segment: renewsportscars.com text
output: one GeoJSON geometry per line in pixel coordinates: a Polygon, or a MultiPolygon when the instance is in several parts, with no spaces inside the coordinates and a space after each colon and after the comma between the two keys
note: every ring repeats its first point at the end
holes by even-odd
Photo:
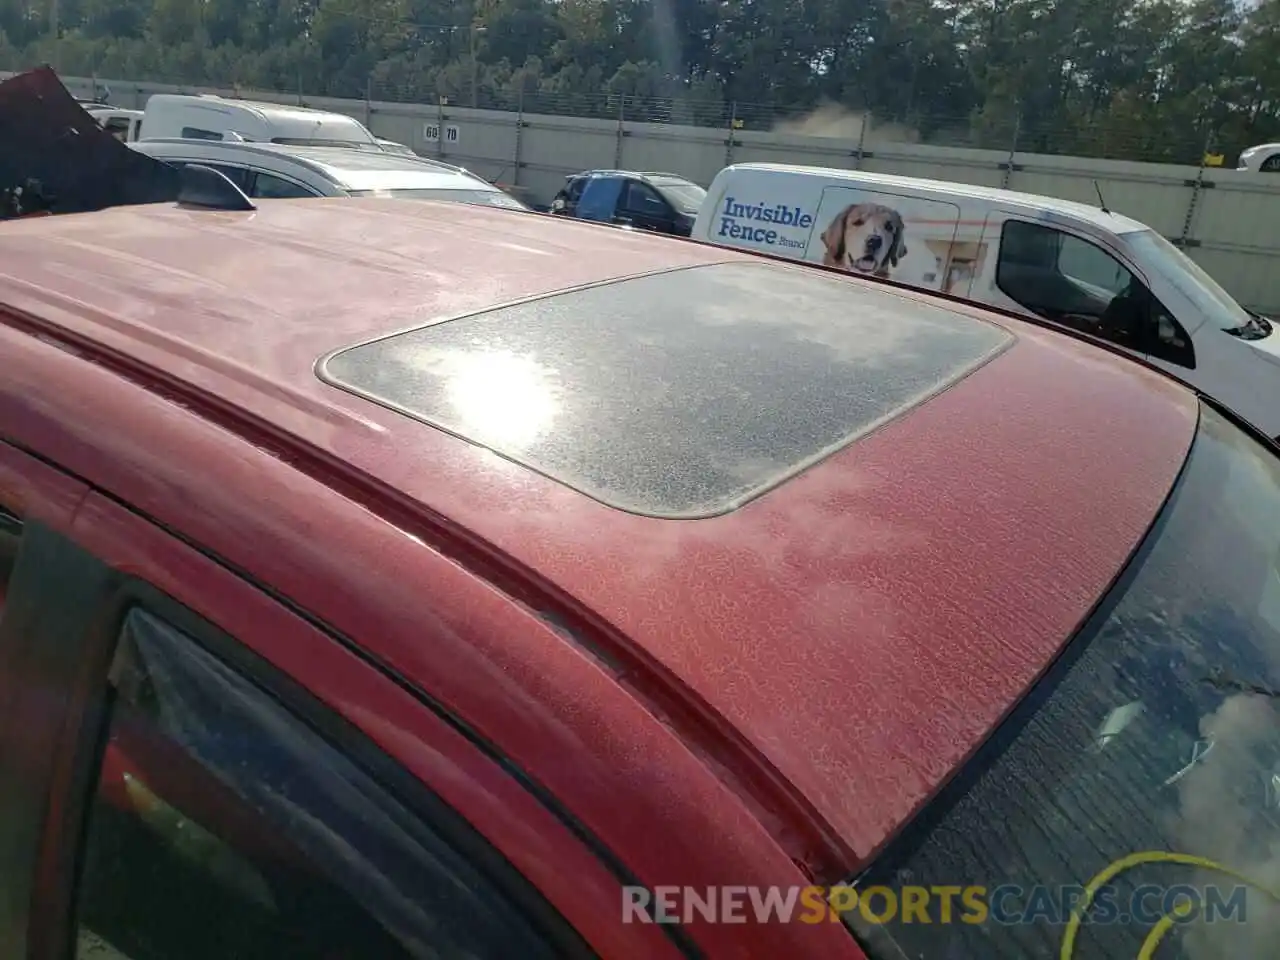
{"type": "Polygon", "coordinates": [[[840,921],[844,915],[855,914],[868,924],[910,923],[929,924],[1067,924],[1074,912],[1088,901],[1089,907],[1083,919],[1088,925],[1137,923],[1151,926],[1170,916],[1178,922],[1246,922],[1247,887],[1235,886],[1147,885],[1121,891],[1112,886],[1103,886],[1089,899],[1083,886],[1025,887],[1010,884],[990,888],[976,885],[905,886],[899,889],[807,886],[781,887],[737,886],[702,888],[671,886],[623,887],[622,914],[624,923],[819,923],[840,921]]]}

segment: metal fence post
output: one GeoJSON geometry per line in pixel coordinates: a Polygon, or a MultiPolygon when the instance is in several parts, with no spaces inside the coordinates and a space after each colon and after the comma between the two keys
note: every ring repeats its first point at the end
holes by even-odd
{"type": "Polygon", "coordinates": [[[730,103],[728,131],[728,137],[726,141],[726,148],[724,166],[731,166],[734,153],[734,149],[736,145],[735,138],[738,120],[737,119],[736,100],[730,103]]]}
{"type": "Polygon", "coordinates": [[[1197,245],[1196,241],[1192,240],[1190,236],[1194,216],[1197,209],[1202,191],[1212,186],[1212,182],[1206,183],[1204,179],[1207,159],[1213,148],[1214,142],[1214,132],[1211,127],[1202,150],[1195,179],[1186,181],[1186,185],[1192,188],[1191,194],[1185,215],[1181,234],[1177,242],[1178,246],[1185,248],[1197,245]]]}
{"type": "Polygon", "coordinates": [[[438,114],[437,137],[437,153],[439,158],[443,158],[444,154],[445,127],[445,97],[442,95],[438,95],[438,114]]]}
{"type": "Polygon", "coordinates": [[[614,169],[621,169],[623,153],[623,141],[626,134],[624,129],[625,119],[625,95],[620,95],[618,121],[616,135],[616,140],[614,162],[614,169]]]}
{"type": "Polygon", "coordinates": [[[1015,169],[1015,158],[1018,146],[1022,115],[1021,106],[1019,105],[1016,113],[1013,134],[1007,159],[1003,166],[1003,173],[1001,185],[1001,189],[1008,189],[1015,169]]]}
{"type": "Polygon", "coordinates": [[[854,170],[860,170],[865,150],[864,151],[868,129],[872,121],[872,115],[870,110],[864,109],[856,152],[854,170]]]}
{"type": "Polygon", "coordinates": [[[516,128],[513,163],[512,186],[519,186],[521,166],[523,133],[525,125],[523,113],[524,90],[525,78],[522,74],[520,81],[520,85],[518,89],[517,105],[516,128]]]}
{"type": "Polygon", "coordinates": [[[365,94],[365,126],[371,129],[372,107],[371,103],[372,97],[372,78],[371,76],[366,79],[365,94]]]}

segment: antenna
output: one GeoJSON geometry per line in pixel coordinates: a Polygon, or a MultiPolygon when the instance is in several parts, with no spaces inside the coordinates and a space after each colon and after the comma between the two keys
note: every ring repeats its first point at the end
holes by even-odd
{"type": "Polygon", "coordinates": [[[1103,213],[1111,214],[1111,212],[1108,208],[1097,180],[1094,178],[1093,183],[1099,202],[1100,207],[1103,213]]]}

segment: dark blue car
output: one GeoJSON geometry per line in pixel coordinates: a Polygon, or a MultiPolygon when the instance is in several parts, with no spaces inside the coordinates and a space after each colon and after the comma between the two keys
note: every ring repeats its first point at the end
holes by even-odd
{"type": "Polygon", "coordinates": [[[610,170],[592,170],[570,176],[553,201],[549,212],[555,214],[689,237],[699,208],[707,192],[695,183],[673,174],[610,170]]]}

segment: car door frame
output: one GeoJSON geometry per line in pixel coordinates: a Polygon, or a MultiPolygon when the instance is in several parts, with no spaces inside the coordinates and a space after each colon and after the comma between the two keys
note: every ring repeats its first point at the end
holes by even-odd
{"type": "Polygon", "coordinates": [[[72,677],[83,666],[75,639],[81,606],[75,601],[93,586],[78,576],[56,584],[39,579],[40,570],[50,557],[44,530],[67,530],[90,487],[65,474],[19,447],[0,441],[0,505],[21,523],[18,551],[0,611],[0,795],[4,816],[0,818],[0,875],[5,881],[0,898],[0,956],[27,957],[32,903],[36,887],[45,813],[55,772],[55,749],[58,733],[74,705],[53,694],[59,678],[72,677]],[[23,676],[37,679],[31,683],[20,682],[23,676]]]}
{"type": "Polygon", "coordinates": [[[334,192],[318,192],[313,184],[305,182],[296,176],[274,169],[270,169],[267,165],[251,161],[241,162],[230,160],[223,156],[211,157],[197,157],[185,155],[179,155],[156,157],[161,161],[176,164],[196,164],[208,166],[220,172],[231,170],[242,172],[244,179],[244,184],[233,181],[249,198],[254,196],[257,176],[262,173],[287,181],[304,190],[308,191],[313,198],[344,195],[345,192],[335,186],[334,192]]]}
{"type": "MultiPolygon", "coordinates": [[[[375,765],[380,780],[395,779],[390,789],[431,826],[447,834],[473,863],[473,850],[487,848],[486,876],[506,876],[500,888],[512,901],[539,913],[549,930],[560,924],[595,949],[579,956],[639,955],[672,958],[681,956],[668,938],[654,926],[620,926],[621,883],[594,851],[540,804],[526,787],[386,673],[289,605],[103,494],[70,480],[62,501],[75,502],[75,513],[63,508],[58,528],[36,522],[14,573],[15,589],[0,628],[0,637],[21,636],[23,649],[45,651],[49,660],[40,676],[58,680],[58,696],[31,697],[44,714],[40,777],[26,779],[26,817],[10,818],[0,832],[0,850],[26,850],[30,889],[16,892],[29,909],[0,927],[0,946],[12,946],[20,934],[21,949],[4,951],[38,960],[65,959],[74,940],[75,881],[88,807],[91,802],[109,718],[107,677],[125,612],[138,604],[183,630],[207,650],[325,733],[328,742],[350,753],[350,743],[364,743],[363,765],[375,765]],[[366,727],[381,715],[400,720],[387,729],[423,731],[414,742],[389,745],[366,727]],[[548,896],[546,880],[562,871],[573,877],[581,905],[548,896]],[[563,855],[554,868],[538,861],[550,849],[563,855]],[[352,695],[353,672],[364,680],[367,696],[352,695]],[[68,576],[78,585],[72,598],[59,588],[68,576]],[[303,635],[328,640],[326,644],[296,642],[303,635]],[[364,724],[352,718],[364,709],[364,724]]],[[[13,757],[17,730],[29,740],[29,724],[0,728],[0,758],[13,757]]]]}
{"type": "MultiPolygon", "coordinates": [[[[983,239],[990,237],[996,252],[991,262],[990,289],[1003,300],[993,305],[1020,312],[1056,326],[1099,339],[1118,350],[1143,359],[1184,380],[1195,369],[1196,343],[1194,337],[1159,299],[1148,276],[1124,251],[1109,243],[1105,236],[1079,229],[1069,222],[1056,218],[1048,219],[1023,212],[996,207],[988,213],[983,230],[983,239]],[[1146,349],[1151,340],[1144,340],[1144,349],[1138,349],[1039,315],[1016,300],[999,285],[999,273],[1004,247],[1004,229],[1010,220],[1061,233],[1093,246],[1112,258],[1142,284],[1151,300],[1148,310],[1158,304],[1179,328],[1187,341],[1193,357],[1192,365],[1188,366],[1159,356],[1146,349]]],[[[1154,316],[1148,316],[1147,324],[1152,325],[1156,322],[1154,316]]],[[[1149,329],[1143,336],[1152,337],[1149,329]]]]}

